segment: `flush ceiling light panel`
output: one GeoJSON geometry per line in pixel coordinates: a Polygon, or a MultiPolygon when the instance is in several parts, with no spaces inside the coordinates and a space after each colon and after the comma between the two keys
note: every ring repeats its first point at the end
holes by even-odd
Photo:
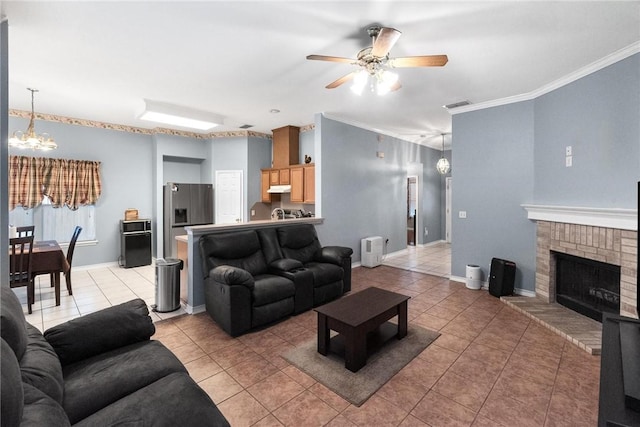
{"type": "Polygon", "coordinates": [[[223,124],[223,117],[213,113],[176,105],[155,101],[145,99],[145,109],[138,117],[139,119],[162,124],[192,129],[203,130],[209,130],[219,125],[223,124]]]}

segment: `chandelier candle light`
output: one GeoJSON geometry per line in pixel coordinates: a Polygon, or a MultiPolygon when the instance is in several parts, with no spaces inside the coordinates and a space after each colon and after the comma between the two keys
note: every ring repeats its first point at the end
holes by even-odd
{"type": "Polygon", "coordinates": [[[50,150],[57,149],[57,145],[51,136],[46,133],[40,135],[36,134],[34,127],[35,118],[34,109],[34,93],[39,91],[36,89],[27,88],[27,90],[31,91],[31,112],[30,121],[26,132],[16,131],[8,141],[10,147],[29,148],[33,150],[50,150]]]}
{"type": "Polygon", "coordinates": [[[439,173],[443,175],[447,174],[450,170],[450,165],[449,161],[445,158],[444,151],[444,139],[445,135],[443,132],[442,137],[442,148],[441,157],[438,161],[436,167],[439,173]]]}

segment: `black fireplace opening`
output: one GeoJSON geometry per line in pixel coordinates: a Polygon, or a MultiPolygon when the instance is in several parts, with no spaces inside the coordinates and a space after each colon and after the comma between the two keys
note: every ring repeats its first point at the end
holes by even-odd
{"type": "Polygon", "coordinates": [[[554,252],[556,263],[556,302],[600,322],[604,312],[619,314],[620,310],[620,266],[615,265],[561,253],[554,252]]]}

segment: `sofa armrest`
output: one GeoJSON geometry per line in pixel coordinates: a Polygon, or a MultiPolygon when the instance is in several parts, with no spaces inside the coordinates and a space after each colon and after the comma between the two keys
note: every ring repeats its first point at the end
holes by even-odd
{"type": "Polygon", "coordinates": [[[352,248],[337,246],[327,246],[322,248],[317,257],[318,261],[331,263],[337,265],[342,266],[344,258],[350,258],[353,252],[352,248]]]}
{"type": "Polygon", "coordinates": [[[268,267],[276,273],[287,272],[293,270],[303,268],[303,264],[299,261],[294,259],[286,258],[282,258],[272,262],[268,267]]]}
{"type": "Polygon", "coordinates": [[[255,283],[254,278],[248,271],[234,266],[222,265],[212,269],[209,276],[213,281],[231,286],[234,285],[241,285],[246,287],[251,290],[254,288],[255,283]]]}
{"type": "Polygon", "coordinates": [[[80,317],[53,327],[45,331],[44,335],[57,354],[63,367],[74,362],[138,342],[148,340],[156,332],[146,304],[142,299],[135,299],[130,301],[80,317]]]}

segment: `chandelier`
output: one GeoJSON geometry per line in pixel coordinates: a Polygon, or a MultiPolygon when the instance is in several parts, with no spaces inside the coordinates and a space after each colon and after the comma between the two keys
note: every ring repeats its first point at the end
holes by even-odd
{"type": "Polygon", "coordinates": [[[52,150],[57,148],[57,145],[51,136],[46,133],[40,135],[36,134],[34,127],[35,116],[34,111],[34,93],[39,91],[36,89],[27,88],[27,90],[31,91],[31,112],[30,121],[26,132],[18,131],[14,132],[11,138],[8,139],[9,146],[23,149],[28,148],[35,150],[52,150]]]}
{"type": "Polygon", "coordinates": [[[442,137],[442,148],[441,157],[438,161],[436,165],[436,167],[439,173],[443,175],[447,174],[450,170],[450,165],[449,161],[445,158],[444,151],[444,138],[445,134],[443,132],[442,137]]]}

